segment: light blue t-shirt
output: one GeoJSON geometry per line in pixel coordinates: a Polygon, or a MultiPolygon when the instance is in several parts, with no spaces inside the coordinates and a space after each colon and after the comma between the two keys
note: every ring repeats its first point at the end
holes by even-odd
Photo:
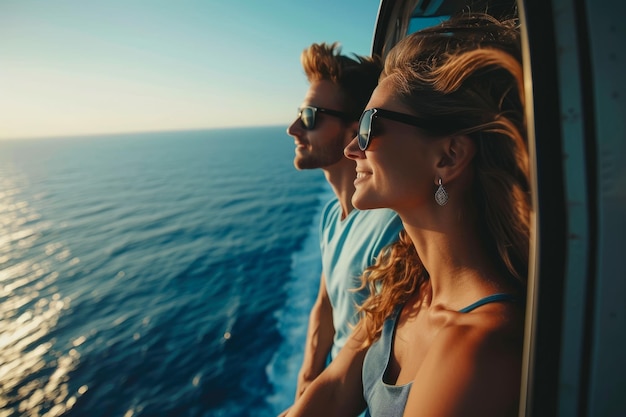
{"type": "Polygon", "coordinates": [[[335,333],[331,354],[331,358],[335,357],[346,341],[358,319],[355,306],[362,303],[369,294],[368,288],[358,292],[352,291],[361,285],[360,277],[365,269],[374,263],[382,248],[397,240],[403,227],[401,220],[394,211],[388,209],[360,210],[354,208],[345,219],[341,219],[342,211],[338,199],[334,197],[323,209],[320,225],[320,241],[322,256],[322,270],[326,278],[326,287],[333,310],[333,318],[335,333]]]}

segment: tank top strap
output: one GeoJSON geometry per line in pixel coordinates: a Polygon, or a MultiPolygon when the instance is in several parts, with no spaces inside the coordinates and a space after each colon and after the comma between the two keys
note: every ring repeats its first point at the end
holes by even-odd
{"type": "Polygon", "coordinates": [[[500,293],[496,293],[483,298],[471,304],[466,307],[459,310],[460,313],[466,313],[470,312],[475,309],[486,304],[503,301],[517,301],[521,298],[519,296],[512,294],[500,293]]]}

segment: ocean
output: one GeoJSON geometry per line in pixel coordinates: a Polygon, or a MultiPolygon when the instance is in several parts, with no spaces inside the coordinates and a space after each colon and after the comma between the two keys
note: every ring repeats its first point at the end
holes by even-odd
{"type": "Polygon", "coordinates": [[[309,310],[316,296],[321,268],[318,238],[320,208],[333,195],[320,170],[298,171],[293,167],[294,143],[282,127],[246,128],[0,141],[0,417],[19,416],[242,416],[274,416],[292,403],[305,338],[309,310]]]}

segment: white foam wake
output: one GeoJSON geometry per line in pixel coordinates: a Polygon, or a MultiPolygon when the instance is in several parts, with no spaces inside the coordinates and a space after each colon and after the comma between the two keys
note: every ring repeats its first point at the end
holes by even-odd
{"type": "Polygon", "coordinates": [[[303,359],[303,353],[308,323],[308,315],[317,295],[321,270],[321,262],[319,246],[319,224],[322,210],[327,201],[334,196],[329,186],[320,195],[320,206],[311,222],[310,229],[300,251],[296,252],[292,255],[291,275],[287,286],[287,297],[284,307],[274,313],[278,323],[278,329],[283,337],[283,341],[266,368],[267,375],[273,386],[273,394],[266,399],[275,416],[291,405],[294,399],[298,372],[303,359]]]}

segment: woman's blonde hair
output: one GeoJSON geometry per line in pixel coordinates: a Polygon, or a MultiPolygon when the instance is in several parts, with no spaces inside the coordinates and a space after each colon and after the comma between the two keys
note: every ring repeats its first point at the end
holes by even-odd
{"type": "MultiPolygon", "coordinates": [[[[519,33],[519,28],[515,20],[498,21],[484,13],[454,17],[437,26],[417,32],[400,41],[387,55],[381,78],[390,83],[397,97],[433,128],[425,131],[431,136],[466,135],[475,141],[477,150],[473,163],[475,178],[471,194],[476,207],[478,230],[482,231],[481,242],[497,261],[501,271],[519,284],[522,292],[525,287],[528,265],[530,217],[529,165],[523,105],[523,81],[519,33]]],[[[369,287],[372,294],[359,308],[364,319],[359,324],[366,326],[369,344],[379,336],[384,320],[399,306],[405,303],[428,279],[428,275],[407,233],[403,231],[399,241],[387,248],[374,265],[366,270],[363,277],[363,287],[369,287]]]]}

